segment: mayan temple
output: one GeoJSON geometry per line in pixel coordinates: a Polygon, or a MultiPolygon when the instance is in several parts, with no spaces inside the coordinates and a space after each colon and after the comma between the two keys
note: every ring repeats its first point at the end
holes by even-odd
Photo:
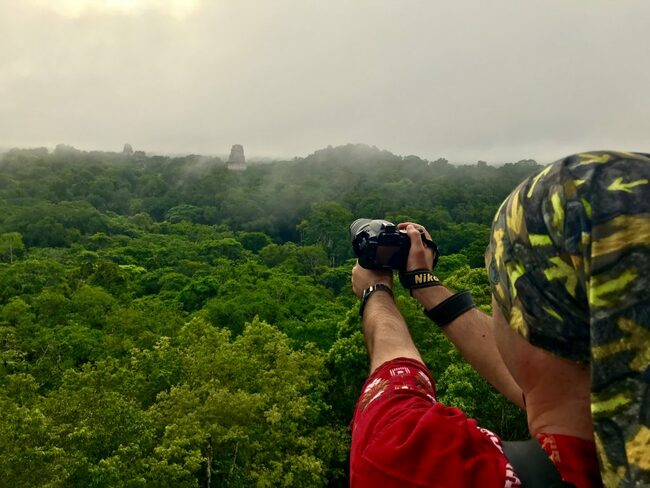
{"type": "Polygon", "coordinates": [[[238,171],[242,171],[246,170],[246,163],[245,159],[243,146],[239,144],[236,144],[232,146],[229,158],[227,164],[228,169],[238,171]]]}

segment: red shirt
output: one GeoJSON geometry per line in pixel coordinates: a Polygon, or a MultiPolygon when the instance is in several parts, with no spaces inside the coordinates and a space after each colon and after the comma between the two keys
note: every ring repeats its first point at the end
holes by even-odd
{"type": "Polygon", "coordinates": [[[602,487],[599,466],[597,460],[597,454],[594,442],[581,439],[568,435],[540,433],[535,436],[557,468],[563,480],[571,483],[578,487],[602,487]]]}
{"type": "MultiPolygon", "coordinates": [[[[495,434],[478,426],[475,420],[467,418],[461,410],[441,404],[435,400],[435,384],[424,364],[411,359],[399,358],[382,364],[365,383],[352,420],[352,439],[350,469],[350,482],[352,487],[393,488],[422,487],[517,487],[522,485],[502,451],[501,441],[495,434]]],[[[546,439],[553,438],[557,453],[569,469],[560,470],[560,474],[573,473],[567,480],[579,487],[600,485],[582,483],[582,477],[575,475],[595,463],[596,477],[599,473],[594,450],[582,449],[574,456],[564,449],[564,439],[558,440],[558,436],[547,436],[546,439]],[[576,456],[584,462],[576,462],[576,456]],[[583,460],[592,455],[587,462],[583,460]]]]}

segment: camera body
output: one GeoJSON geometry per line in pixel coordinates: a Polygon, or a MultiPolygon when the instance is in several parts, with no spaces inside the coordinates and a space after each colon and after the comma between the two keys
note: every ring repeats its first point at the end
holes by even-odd
{"type": "MultiPolygon", "coordinates": [[[[405,230],[398,230],[394,224],[385,220],[360,218],[354,221],[350,227],[350,235],[354,251],[360,266],[367,269],[390,270],[406,271],[407,260],[410,248],[410,240],[405,230]]],[[[434,250],[434,267],[438,257],[437,247],[434,242],[428,239],[421,230],[421,238],[426,245],[434,250]]]]}

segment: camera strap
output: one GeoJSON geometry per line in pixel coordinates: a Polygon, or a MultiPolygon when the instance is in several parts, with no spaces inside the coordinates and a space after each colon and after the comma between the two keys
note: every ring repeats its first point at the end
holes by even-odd
{"type": "Polygon", "coordinates": [[[400,271],[399,276],[400,282],[404,288],[409,289],[409,290],[434,286],[442,285],[441,281],[429,270],[423,269],[406,272],[400,271]]]}
{"type": "Polygon", "coordinates": [[[428,317],[439,326],[442,327],[446,325],[464,313],[476,307],[476,306],[469,291],[465,290],[452,295],[436,306],[429,310],[425,310],[425,315],[428,317]]]}

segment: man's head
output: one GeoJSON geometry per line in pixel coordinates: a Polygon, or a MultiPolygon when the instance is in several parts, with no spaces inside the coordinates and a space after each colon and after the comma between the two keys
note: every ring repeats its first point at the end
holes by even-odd
{"type": "Polygon", "coordinates": [[[585,396],[583,383],[590,382],[591,408],[605,481],[614,483],[626,478],[631,480],[650,470],[650,460],[646,454],[650,440],[650,413],[646,413],[650,404],[650,309],[647,295],[650,281],[650,160],[645,154],[598,152],[571,156],[546,167],[538,174],[523,182],[504,202],[495,217],[485,262],[494,298],[497,343],[506,363],[526,394],[536,391],[540,402],[547,391],[557,402],[562,398],[563,384],[568,376],[577,385],[575,390],[567,389],[566,395],[585,396]]]}

